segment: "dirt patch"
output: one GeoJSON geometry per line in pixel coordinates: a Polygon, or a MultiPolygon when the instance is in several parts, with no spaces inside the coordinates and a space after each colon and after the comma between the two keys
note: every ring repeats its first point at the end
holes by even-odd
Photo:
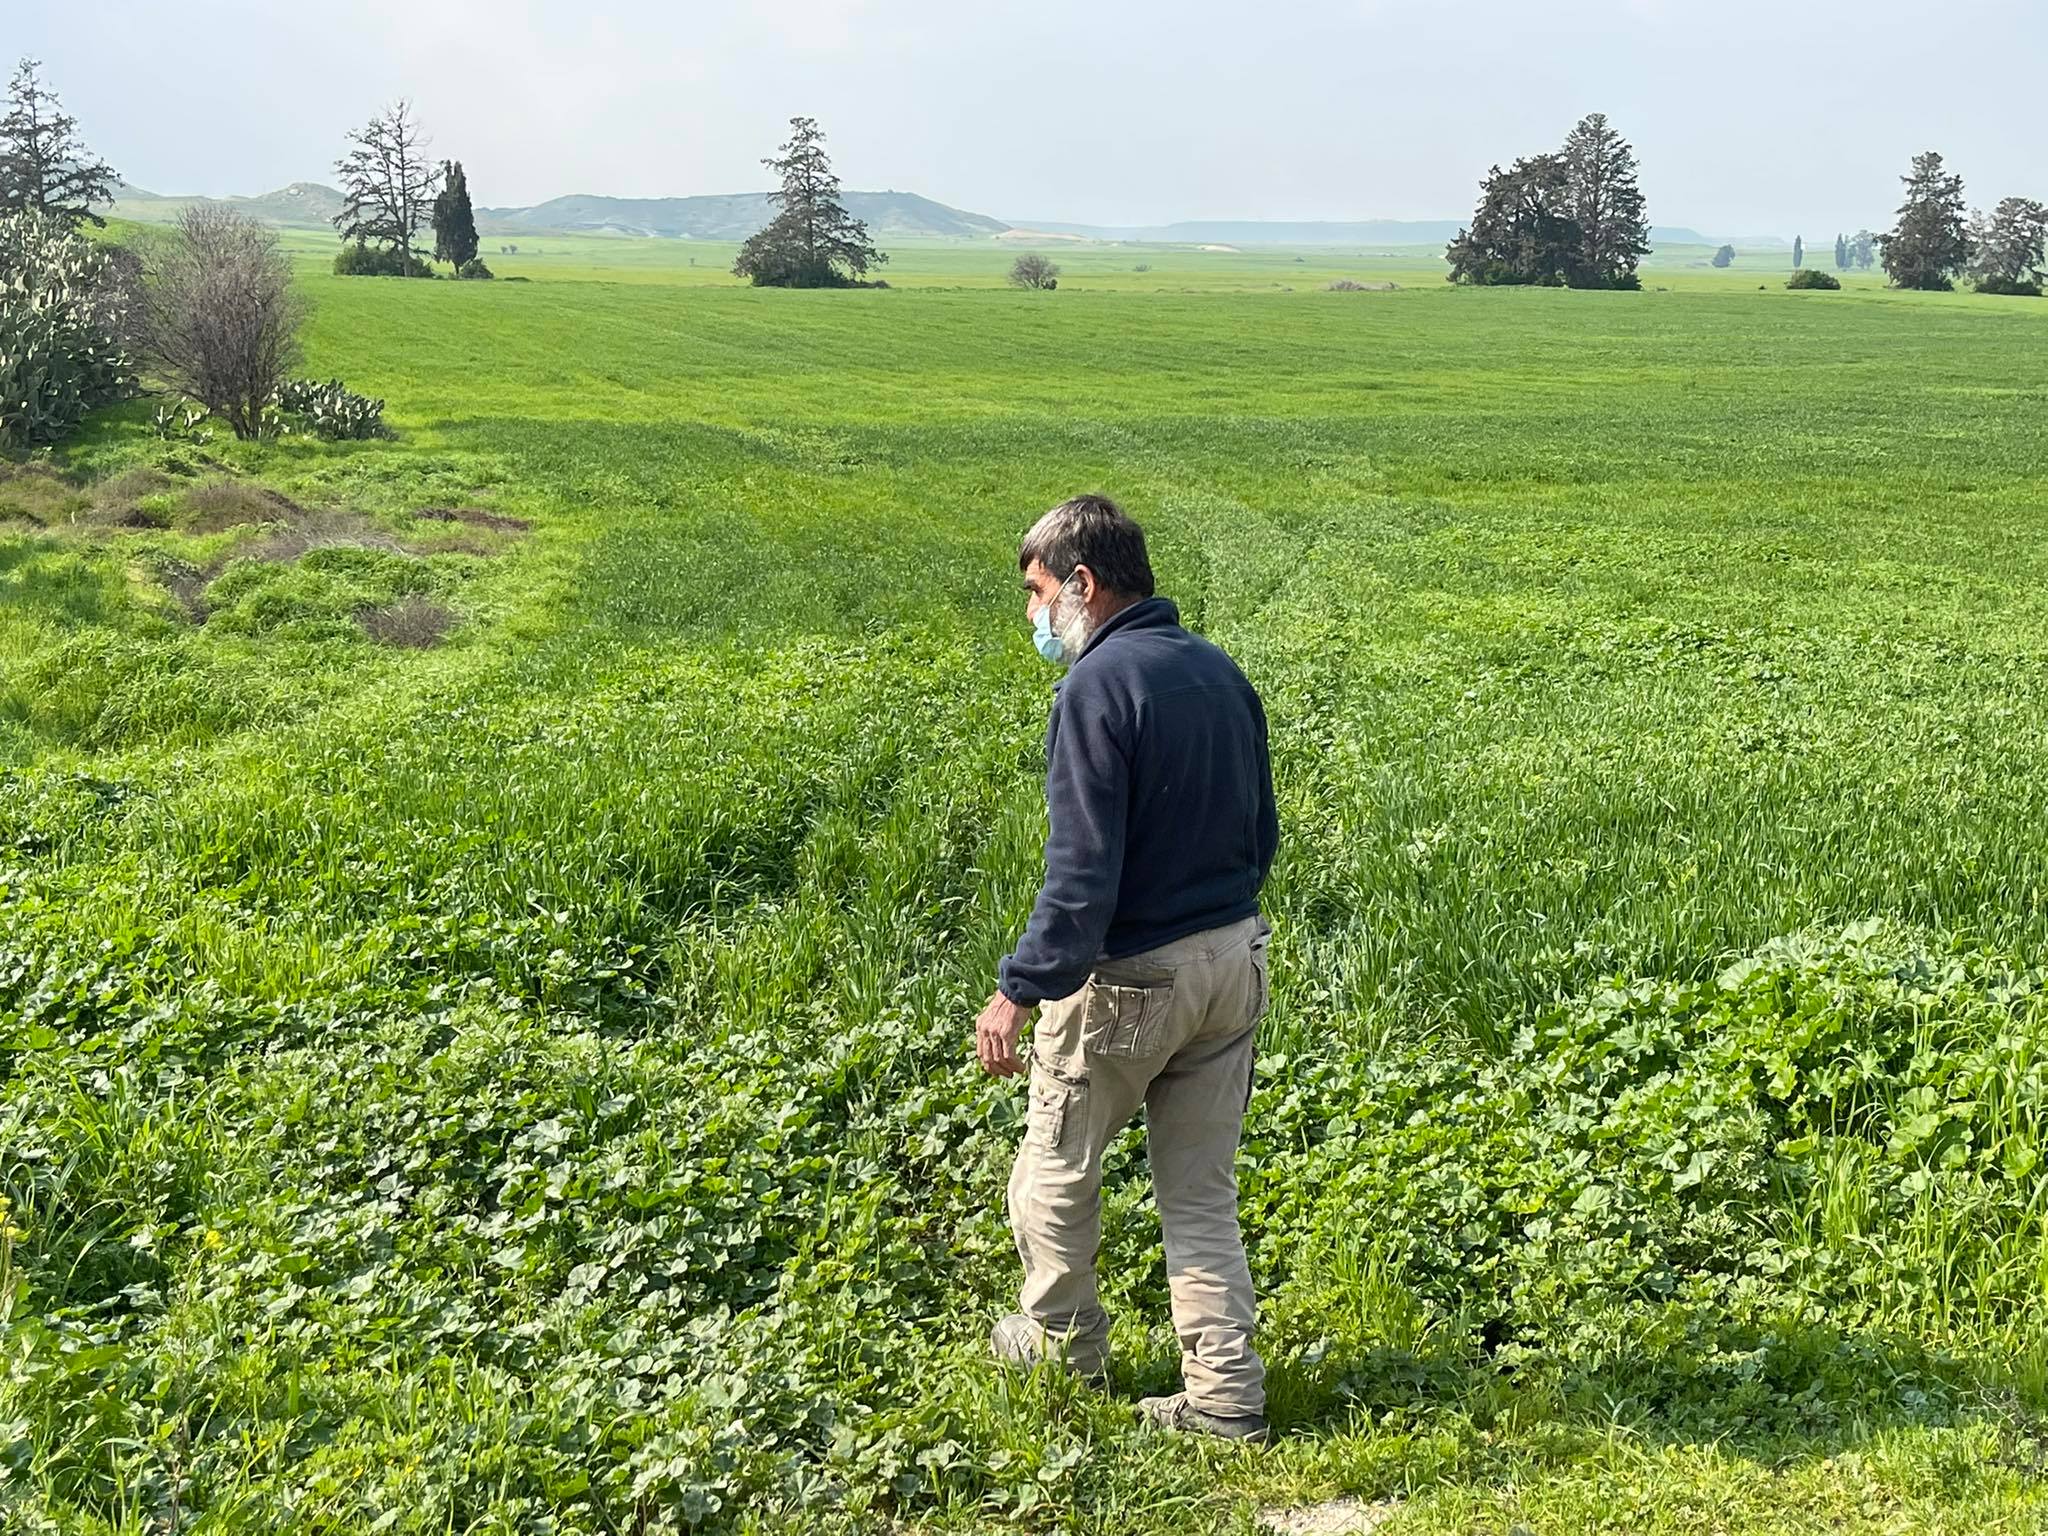
{"type": "Polygon", "coordinates": [[[1390,292],[1399,290],[1399,284],[1389,281],[1363,282],[1341,277],[1326,284],[1326,291],[1341,292],[1390,292]]]}
{"type": "Polygon", "coordinates": [[[1306,1506],[1261,1508],[1256,1519],[1260,1529],[1273,1532],[1277,1536],[1364,1536],[1377,1530],[1399,1510],[1399,1504],[1393,1501],[1366,1503],[1354,1498],[1339,1499],[1306,1506]]]}
{"type": "Polygon", "coordinates": [[[529,520],[492,512],[485,509],[472,507],[455,508],[441,507],[430,507],[417,510],[413,515],[421,520],[461,523],[498,532],[527,532],[533,526],[529,520]]]}
{"type": "Polygon", "coordinates": [[[367,636],[378,643],[395,647],[424,649],[436,645],[457,622],[453,611],[424,598],[413,595],[383,608],[360,610],[355,617],[367,636]]]}
{"type": "Polygon", "coordinates": [[[168,561],[159,569],[158,576],[165,589],[179,605],[189,620],[196,625],[205,624],[208,612],[205,595],[214,573],[177,561],[168,561]]]}
{"type": "Polygon", "coordinates": [[[212,480],[189,489],[180,503],[181,519],[191,531],[205,533],[224,531],[232,527],[295,521],[305,515],[305,509],[279,492],[242,480],[212,480]]]}
{"type": "Polygon", "coordinates": [[[463,555],[481,558],[492,558],[504,552],[503,542],[487,534],[475,534],[456,531],[432,538],[409,540],[406,547],[413,553],[421,556],[442,555],[463,555]]]}

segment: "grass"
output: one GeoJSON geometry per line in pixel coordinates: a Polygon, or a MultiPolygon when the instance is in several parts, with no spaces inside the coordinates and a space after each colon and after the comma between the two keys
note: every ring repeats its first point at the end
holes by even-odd
{"type": "Polygon", "coordinates": [[[0,1174],[10,1204],[0,1436],[14,1525],[63,1531],[857,1529],[1248,1530],[1255,1509],[1351,1493],[1401,1501],[1392,1531],[2035,1529],[2048,1359],[2041,899],[2048,680],[2040,309],[1970,296],[1757,292],[1755,274],[1672,273],[1664,293],[1320,291],[1388,268],[1280,253],[1077,257],[1056,295],[1001,291],[1006,252],[905,251],[885,293],[758,294],[674,265],[676,248],[592,240],[520,285],[341,281],[306,270],[308,371],[387,399],[395,443],[157,441],[140,406],[103,414],[55,461],[2,482],[0,592],[0,1174]],[[1017,1096],[973,1072],[967,1026],[1034,891],[1046,671],[1026,647],[1011,553],[1033,513],[1079,487],[1113,490],[1148,524],[1163,585],[1266,693],[1287,844],[1272,886],[1276,975],[1242,1177],[1281,1441],[1264,1454],[1158,1442],[1134,1431],[1124,1397],[1172,1382],[1162,1269],[1135,1130],[1111,1154],[1104,1270],[1117,1315],[1117,1396],[993,1373],[982,1340],[1016,1279],[999,1208],[1017,1096]]]}

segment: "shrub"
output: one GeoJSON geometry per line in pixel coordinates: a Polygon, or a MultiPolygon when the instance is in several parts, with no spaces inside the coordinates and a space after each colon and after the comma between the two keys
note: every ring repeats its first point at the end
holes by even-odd
{"type": "Polygon", "coordinates": [[[382,421],[383,400],[370,398],[348,390],[340,379],[323,382],[309,380],[286,381],[277,388],[273,402],[280,412],[300,419],[303,429],[327,440],[366,440],[394,436],[382,421]]]}
{"type": "Polygon", "coordinates": [[[0,215],[0,449],[55,441],[73,430],[89,408],[128,396],[136,386],[133,367],[120,338],[126,320],[112,261],[87,240],[37,211],[0,215]]]}
{"type": "Polygon", "coordinates": [[[1056,289],[1059,267],[1048,258],[1038,253],[1027,253],[1017,258],[1008,275],[1009,284],[1023,289],[1049,291],[1056,289]]]}
{"type": "Polygon", "coordinates": [[[1326,283],[1326,291],[1339,292],[1355,292],[1364,291],[1365,285],[1355,280],[1347,278],[1339,278],[1326,283]]]}
{"type": "Polygon", "coordinates": [[[333,273],[346,276],[432,277],[436,275],[427,261],[416,255],[407,260],[396,247],[371,247],[361,240],[352,245],[345,245],[333,261],[333,273]]]}
{"type": "Polygon", "coordinates": [[[264,413],[298,354],[297,329],[302,314],[291,288],[291,271],[274,234],[224,206],[200,203],[186,208],[170,236],[157,244],[145,269],[144,333],[148,356],[183,392],[225,420],[239,439],[264,436],[270,426],[264,413]]]}
{"type": "Polygon", "coordinates": [[[1812,269],[1802,269],[1792,274],[1785,285],[1790,290],[1838,290],[1842,286],[1837,278],[1828,272],[1812,269]]]}
{"type": "Polygon", "coordinates": [[[2031,280],[1997,276],[1979,277],[1974,283],[1975,291],[1981,294],[2012,296],[2041,297],[2043,290],[2041,284],[2031,280]]]}
{"type": "Polygon", "coordinates": [[[461,264],[456,273],[457,278],[467,280],[490,280],[494,278],[494,274],[479,256],[471,259],[461,264]]]}

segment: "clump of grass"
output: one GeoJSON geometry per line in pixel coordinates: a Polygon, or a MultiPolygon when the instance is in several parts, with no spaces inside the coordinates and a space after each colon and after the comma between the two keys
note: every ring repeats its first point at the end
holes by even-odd
{"type": "Polygon", "coordinates": [[[218,532],[237,527],[273,523],[292,523],[304,518],[307,510],[280,492],[245,479],[224,478],[205,481],[188,489],[179,501],[180,523],[196,533],[218,532]]]}
{"type": "Polygon", "coordinates": [[[380,644],[407,649],[426,649],[438,644],[455,625],[456,615],[445,606],[417,595],[410,595],[384,607],[359,609],[356,617],[366,636],[380,644]]]}
{"type": "Polygon", "coordinates": [[[80,509],[89,505],[89,500],[52,467],[45,463],[31,462],[12,466],[0,462],[0,521],[9,521],[22,526],[38,528],[69,521],[80,509]]]}
{"type": "Polygon", "coordinates": [[[390,609],[407,598],[424,596],[435,588],[434,574],[422,561],[392,550],[335,540],[299,548],[288,558],[237,553],[205,590],[209,628],[224,633],[273,634],[302,640],[358,633],[357,616],[366,611],[390,609]]]}

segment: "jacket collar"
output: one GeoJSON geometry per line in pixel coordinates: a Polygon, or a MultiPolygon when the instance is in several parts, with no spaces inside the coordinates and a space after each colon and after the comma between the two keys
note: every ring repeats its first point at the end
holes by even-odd
{"type": "Polygon", "coordinates": [[[1179,622],[1178,608],[1171,599],[1154,596],[1129,605],[1106,620],[1090,637],[1075,665],[1096,650],[1106,638],[1121,631],[1175,627],[1179,622]]]}

